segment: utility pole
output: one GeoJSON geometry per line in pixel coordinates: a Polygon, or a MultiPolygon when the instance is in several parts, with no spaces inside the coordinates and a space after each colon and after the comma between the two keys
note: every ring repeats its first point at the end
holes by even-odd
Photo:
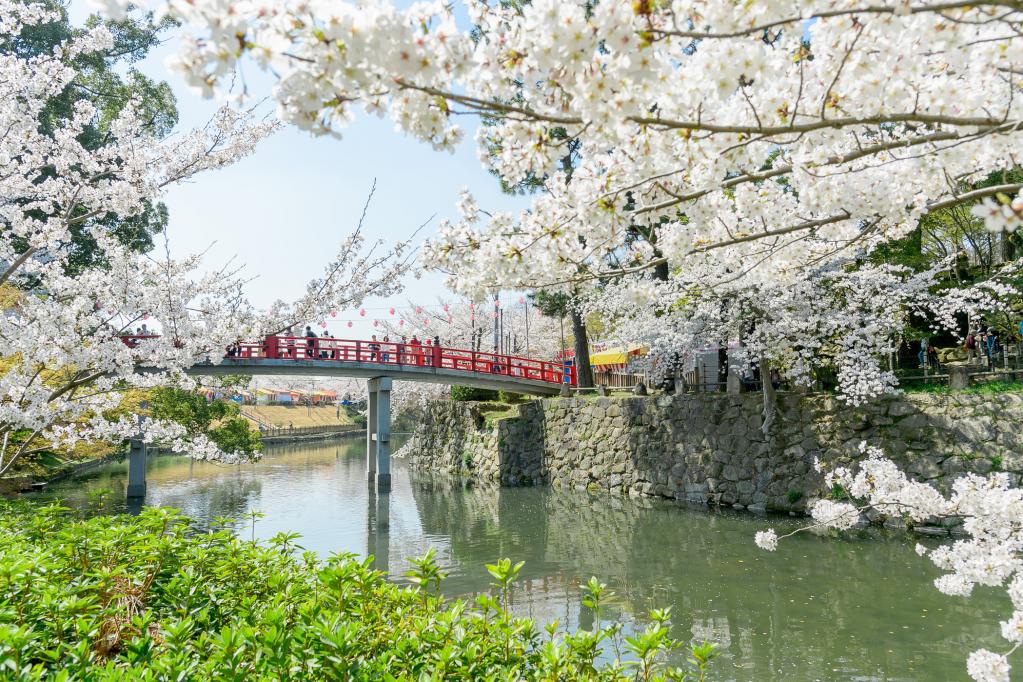
{"type": "Polygon", "coordinates": [[[527,298],[524,304],[525,308],[525,339],[526,357],[530,357],[529,330],[529,311],[528,300],[527,298]]]}
{"type": "Polygon", "coordinates": [[[499,321],[499,314],[500,310],[499,301],[499,293],[494,293],[494,302],[493,323],[494,327],[493,350],[495,354],[499,353],[500,338],[499,321]]]}

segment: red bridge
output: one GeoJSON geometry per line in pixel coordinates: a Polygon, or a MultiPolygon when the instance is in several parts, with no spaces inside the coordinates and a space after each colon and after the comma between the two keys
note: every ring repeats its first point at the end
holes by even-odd
{"type": "MultiPolygon", "coordinates": [[[[539,395],[559,394],[576,383],[574,367],[565,364],[493,353],[403,342],[352,340],[317,337],[268,336],[259,342],[241,342],[229,347],[221,360],[196,364],[187,372],[196,375],[252,375],[337,376],[366,378],[368,382],[367,425],[367,474],[370,483],[379,491],[390,490],[390,395],[393,379],[460,385],[539,395]]],[[[129,460],[128,497],[145,497],[145,447],[133,447],[129,460]]],[[[134,349],[142,350],[160,336],[122,336],[124,343],[134,349]]]]}
{"type": "MultiPolygon", "coordinates": [[[[494,353],[414,343],[338,339],[327,337],[269,336],[258,342],[242,342],[229,347],[222,361],[199,364],[189,370],[189,374],[206,375],[222,374],[340,376],[371,378],[386,377],[401,380],[463,385],[545,395],[558,393],[562,385],[575,386],[575,368],[569,364],[494,353]]],[[[123,341],[134,348],[158,336],[124,336],[123,341]]]]}

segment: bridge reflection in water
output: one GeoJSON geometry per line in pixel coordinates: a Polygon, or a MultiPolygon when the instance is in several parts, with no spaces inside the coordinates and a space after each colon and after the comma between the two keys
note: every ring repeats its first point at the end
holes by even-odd
{"type": "MultiPolygon", "coordinates": [[[[795,538],[775,553],[763,553],[751,543],[754,532],[770,524],[782,532],[798,522],[786,518],[693,512],[666,503],[550,489],[465,487],[445,478],[410,472],[396,458],[390,492],[381,493],[366,487],[365,442],[353,439],[336,443],[270,448],[261,462],[229,468],[173,456],[150,459],[147,504],[179,507],[203,524],[221,516],[241,519],[250,510],[264,513],[254,524],[255,537],[266,539],[283,530],[301,533],[300,545],[324,555],[339,551],[376,555],[377,565],[400,580],[411,558],[433,546],[449,576],[442,585],[447,595],[467,597],[490,587],[483,565],[503,556],[526,562],[511,598],[515,612],[572,628],[590,626],[593,617],[581,604],[581,586],[593,575],[608,583],[621,597],[605,617],[622,621],[627,632],[647,625],[649,608],[673,606],[673,634],[682,639],[716,640],[726,651],[715,669],[714,679],[765,682],[804,680],[965,680],[965,651],[998,645],[997,625],[991,627],[991,613],[1002,613],[1004,605],[994,594],[981,591],[969,600],[944,597],[928,581],[936,572],[913,552],[913,538],[834,540],[807,536],[795,538]]],[[[74,505],[88,505],[91,490],[114,489],[107,508],[122,509],[127,466],[120,462],[56,486],[44,495],[58,495],[74,505]]],[[[244,538],[250,534],[249,521],[241,520],[244,538]]]]}

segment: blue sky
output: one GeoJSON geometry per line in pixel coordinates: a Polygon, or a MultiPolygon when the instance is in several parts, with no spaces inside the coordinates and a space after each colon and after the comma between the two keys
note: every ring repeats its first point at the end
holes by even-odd
{"type": "MultiPolygon", "coordinates": [[[[248,286],[250,300],[262,307],[279,298],[289,300],[300,296],[308,279],[318,275],[345,235],[355,227],[374,178],[378,185],[364,225],[367,236],[392,242],[406,238],[432,214],[437,216],[420,234],[420,240],[434,232],[441,217],[456,218],[455,204],[461,187],[468,186],[486,211],[515,210],[528,204],[528,198],[503,195],[496,179],[484,170],[477,159],[472,119],[463,120],[467,138],[454,154],[439,153],[396,130],[389,120],[360,115],[339,140],[313,136],[288,126],[264,142],[254,155],[227,169],[198,177],[194,182],[172,188],[164,198],[170,210],[169,236],[173,253],[179,256],[208,249],[207,262],[212,269],[233,257],[246,265],[245,272],[256,278],[248,286]]],[[[409,279],[407,292],[391,298],[366,301],[367,316],[361,319],[356,310],[340,311],[328,328],[341,336],[369,337],[372,317],[387,318],[389,306],[403,307],[409,297],[428,303],[446,294],[441,274],[427,273],[419,280],[409,279]],[[343,320],[355,321],[351,330],[343,320]]],[[[163,61],[176,47],[172,38],[138,67],[151,77],[169,81],[177,97],[182,130],[203,125],[217,106],[186,89],[181,79],[167,72],[163,61]]],[[[257,97],[270,95],[271,80],[246,69],[250,91],[257,97]]],[[[75,21],[84,20],[84,8],[77,1],[71,8],[75,21]]]]}

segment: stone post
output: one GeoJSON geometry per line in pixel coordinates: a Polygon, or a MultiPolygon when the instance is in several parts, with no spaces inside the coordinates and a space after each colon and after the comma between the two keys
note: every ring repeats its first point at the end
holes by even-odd
{"type": "Polygon", "coordinates": [[[146,446],[140,437],[130,441],[128,476],[128,482],[126,494],[128,498],[144,498],[146,494],[146,446]]]}
{"type": "Polygon", "coordinates": [[[966,389],[971,382],[967,365],[948,365],[949,379],[949,385],[952,390],[966,389]]]}

